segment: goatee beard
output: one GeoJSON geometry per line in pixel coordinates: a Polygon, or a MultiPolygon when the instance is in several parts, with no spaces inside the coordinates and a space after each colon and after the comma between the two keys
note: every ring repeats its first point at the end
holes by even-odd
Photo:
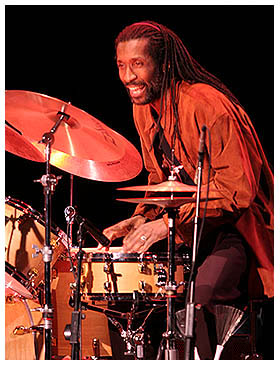
{"type": "Polygon", "coordinates": [[[131,101],[133,104],[142,105],[148,104],[153,102],[161,97],[162,81],[162,76],[158,71],[150,82],[149,84],[144,82],[133,83],[125,85],[129,96],[131,101]],[[142,101],[138,101],[130,95],[128,85],[141,86],[141,85],[145,86],[145,97],[142,101]]]}

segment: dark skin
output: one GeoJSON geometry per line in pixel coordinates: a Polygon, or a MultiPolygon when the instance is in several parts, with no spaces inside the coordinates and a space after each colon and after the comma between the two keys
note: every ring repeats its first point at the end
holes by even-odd
{"type": "MultiPolygon", "coordinates": [[[[158,66],[147,51],[147,39],[141,38],[124,42],[120,42],[117,48],[117,63],[119,71],[119,78],[127,89],[132,102],[136,104],[149,104],[158,111],[160,107],[160,99],[158,98],[159,78],[158,66]]],[[[150,248],[152,244],[168,237],[168,228],[163,219],[154,220],[146,223],[146,219],[139,215],[127,219],[105,229],[103,233],[111,242],[117,238],[124,237],[123,242],[122,251],[128,253],[144,253],[150,248]]],[[[103,249],[100,245],[97,249],[103,249]]]]}

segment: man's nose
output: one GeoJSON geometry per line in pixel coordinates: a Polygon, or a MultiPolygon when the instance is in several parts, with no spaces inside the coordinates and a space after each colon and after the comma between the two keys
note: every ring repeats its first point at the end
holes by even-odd
{"type": "Polygon", "coordinates": [[[129,66],[128,66],[125,71],[123,75],[123,80],[125,84],[127,84],[137,79],[137,76],[129,66]]]}

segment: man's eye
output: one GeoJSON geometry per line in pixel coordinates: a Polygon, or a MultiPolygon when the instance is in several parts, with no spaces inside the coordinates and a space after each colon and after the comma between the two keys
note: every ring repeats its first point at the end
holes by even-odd
{"type": "Polygon", "coordinates": [[[143,66],[143,62],[141,61],[135,61],[133,65],[136,67],[140,67],[143,66]]]}
{"type": "Polygon", "coordinates": [[[124,64],[118,63],[117,66],[120,70],[121,69],[124,67],[124,64]]]}

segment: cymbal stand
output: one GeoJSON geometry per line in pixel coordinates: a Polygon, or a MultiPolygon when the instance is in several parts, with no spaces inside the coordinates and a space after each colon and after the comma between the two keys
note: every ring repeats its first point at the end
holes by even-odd
{"type": "Polygon", "coordinates": [[[53,310],[51,300],[51,263],[52,259],[51,232],[51,197],[55,190],[58,180],[62,178],[61,176],[57,177],[50,172],[50,168],[51,146],[54,141],[54,134],[62,121],[70,117],[64,113],[65,105],[63,105],[61,112],[58,112],[59,118],[58,120],[50,131],[45,133],[39,143],[45,143],[46,174],[38,180],[33,181],[42,183],[44,194],[44,205],[45,227],[45,239],[44,246],[41,251],[44,263],[44,297],[45,303],[42,310],[44,322],[45,357],[46,361],[51,359],[51,349],[52,327],[53,310]]]}
{"type": "MultiPolygon", "coordinates": [[[[178,351],[175,344],[176,332],[175,309],[175,301],[177,293],[177,288],[182,284],[177,284],[175,277],[176,266],[175,263],[175,221],[178,211],[178,207],[168,207],[168,206],[164,208],[168,215],[168,281],[165,286],[167,302],[167,327],[166,332],[163,333],[163,337],[158,351],[157,360],[161,358],[164,350],[164,360],[178,360],[178,351]]],[[[182,166],[178,166],[176,167],[173,162],[170,171],[170,175],[167,180],[173,181],[176,180],[176,176],[182,168],[182,166]]],[[[174,149],[172,149],[172,161],[174,161],[174,149]]],[[[170,198],[173,199],[175,194],[172,191],[170,198]]]]}
{"type": "Polygon", "coordinates": [[[178,352],[176,348],[175,341],[175,337],[176,333],[175,328],[175,300],[178,286],[175,280],[175,220],[177,213],[177,208],[171,207],[167,207],[166,209],[168,216],[168,276],[168,281],[165,287],[167,300],[167,329],[165,333],[163,333],[163,338],[165,342],[164,360],[174,360],[178,359],[178,352]]]}
{"type": "Polygon", "coordinates": [[[81,353],[80,355],[81,349],[80,345],[81,331],[81,322],[82,318],[81,305],[81,293],[80,295],[81,280],[82,260],[85,253],[82,249],[84,240],[83,237],[84,228],[83,227],[84,223],[83,222],[79,224],[78,236],[77,234],[79,246],[79,250],[77,254],[78,263],[77,264],[77,273],[75,285],[74,296],[74,309],[72,313],[71,324],[71,334],[70,338],[71,350],[71,360],[77,360],[81,359],[81,353]]]}

